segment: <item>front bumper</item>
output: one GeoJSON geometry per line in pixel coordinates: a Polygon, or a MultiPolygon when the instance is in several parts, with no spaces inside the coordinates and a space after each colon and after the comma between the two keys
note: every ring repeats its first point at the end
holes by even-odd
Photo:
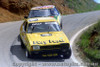
{"type": "Polygon", "coordinates": [[[32,51],[30,52],[31,56],[38,57],[42,57],[40,56],[45,57],[46,57],[50,56],[48,57],[53,56],[57,56],[67,54],[65,53],[71,50],[70,48],[67,49],[60,49],[48,50],[35,51],[32,51]]]}

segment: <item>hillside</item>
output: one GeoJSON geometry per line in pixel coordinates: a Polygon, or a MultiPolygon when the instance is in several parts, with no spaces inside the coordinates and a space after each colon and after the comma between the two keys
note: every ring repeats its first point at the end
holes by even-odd
{"type": "Polygon", "coordinates": [[[0,0],[0,22],[4,22],[11,21],[19,20],[23,19],[23,16],[28,14],[29,11],[31,7],[39,6],[44,5],[55,5],[61,13],[61,14],[65,14],[63,15],[67,14],[71,14],[76,13],[89,11],[96,10],[100,7],[96,8],[97,6],[97,4],[92,0],[0,0]]]}
{"type": "MultiPolygon", "coordinates": [[[[98,9],[98,7],[96,6],[100,5],[96,3],[92,0],[66,0],[66,2],[69,8],[74,9],[72,10],[76,10],[74,11],[78,13],[80,12],[84,12],[91,11],[98,9]]],[[[100,8],[99,7],[99,9],[100,9],[100,8]]]]}

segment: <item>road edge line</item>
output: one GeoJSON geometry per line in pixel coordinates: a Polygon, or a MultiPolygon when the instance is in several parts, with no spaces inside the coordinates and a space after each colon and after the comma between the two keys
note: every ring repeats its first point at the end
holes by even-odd
{"type": "Polygon", "coordinates": [[[80,30],[74,35],[72,37],[70,41],[70,43],[72,51],[72,56],[71,57],[76,64],[77,62],[80,66],[80,67],[84,67],[85,66],[81,66],[81,64],[80,61],[77,60],[74,55],[73,52],[72,46],[74,45],[75,39],[77,39],[78,35],[80,35],[83,31],[87,29],[91,26],[97,23],[93,23],[85,27],[80,30]]]}

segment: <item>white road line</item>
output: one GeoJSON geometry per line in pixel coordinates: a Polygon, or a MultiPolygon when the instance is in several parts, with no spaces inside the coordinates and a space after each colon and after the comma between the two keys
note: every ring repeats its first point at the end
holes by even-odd
{"type": "MultiPolygon", "coordinates": [[[[78,37],[79,34],[81,34],[84,30],[88,29],[90,26],[94,25],[95,23],[91,24],[85,27],[76,33],[76,34],[71,38],[70,43],[71,44],[71,49],[74,44],[75,39],[78,37]]],[[[78,63],[80,65],[80,67],[84,67],[84,66],[81,66],[80,64],[81,64],[80,61],[79,61],[75,57],[73,53],[73,52],[72,52],[72,56],[71,57],[75,63],[78,63]]],[[[74,51],[72,50],[72,51],[74,51]]]]}

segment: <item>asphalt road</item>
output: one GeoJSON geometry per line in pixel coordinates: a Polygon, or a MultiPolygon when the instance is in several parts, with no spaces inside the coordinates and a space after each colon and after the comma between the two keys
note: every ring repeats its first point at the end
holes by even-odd
{"type": "MultiPolygon", "coordinates": [[[[52,65],[56,64],[57,65],[61,67],[62,67],[62,63],[64,65],[67,66],[65,67],[71,67],[66,65],[72,64],[74,65],[71,66],[72,67],[77,67],[79,66],[74,66],[78,64],[74,64],[73,63],[76,63],[73,58],[72,56],[70,59],[65,59],[65,60],[58,58],[59,59],[51,58],[41,58],[29,59],[25,57],[25,52],[22,48],[21,50],[19,38],[19,33],[20,25],[21,25],[23,21],[17,21],[17,22],[1,23],[0,26],[0,67],[21,67],[25,66],[23,67],[29,67],[29,66],[30,65],[32,65],[36,67],[36,66],[40,67],[38,66],[44,66],[46,67],[51,65],[51,67],[53,67],[52,65]],[[22,65],[23,65],[23,66],[19,66],[22,65]]],[[[71,39],[73,35],[75,35],[78,31],[86,26],[87,26],[93,23],[97,22],[98,19],[100,19],[100,11],[96,11],[92,12],[78,14],[74,14],[65,16],[63,16],[63,31],[65,32],[69,39],[71,39]]],[[[33,66],[31,66],[30,67],[31,67],[33,66]]]]}

